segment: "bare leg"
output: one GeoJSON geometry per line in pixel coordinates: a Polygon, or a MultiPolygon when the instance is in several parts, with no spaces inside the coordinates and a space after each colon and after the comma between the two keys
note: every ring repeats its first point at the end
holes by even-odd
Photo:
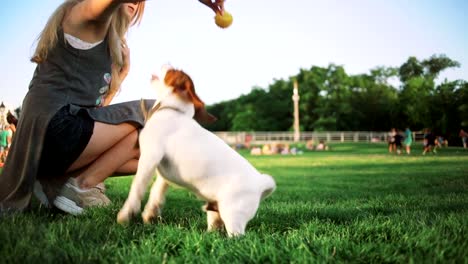
{"type": "MultiPolygon", "coordinates": [[[[107,177],[116,173],[135,173],[138,162],[139,150],[135,147],[138,137],[136,127],[130,124],[125,123],[118,125],[112,125],[96,122],[94,128],[93,134],[85,149],[77,159],[68,169],[66,173],[61,177],[56,177],[40,184],[47,188],[42,188],[49,201],[56,201],[57,196],[63,190],[63,186],[67,181],[71,177],[76,179],[76,184],[83,189],[87,189],[95,186],[104,181],[107,177]]],[[[104,194],[101,201],[106,202],[108,199],[104,194]]]]}
{"type": "Polygon", "coordinates": [[[135,158],[135,159],[130,160],[119,168],[116,171],[113,176],[132,175],[136,174],[137,169],[139,160],[135,158]]]}
{"type": "Polygon", "coordinates": [[[89,188],[94,186],[120,170],[123,172],[133,172],[135,164],[130,162],[138,158],[139,151],[136,147],[136,143],[138,139],[138,134],[134,126],[128,124],[112,125],[96,122],[93,134],[90,141],[84,151],[74,163],[73,163],[67,172],[79,171],[76,178],[81,188],[89,188]],[[87,167],[83,170],[78,170],[85,167],[87,167]]]}

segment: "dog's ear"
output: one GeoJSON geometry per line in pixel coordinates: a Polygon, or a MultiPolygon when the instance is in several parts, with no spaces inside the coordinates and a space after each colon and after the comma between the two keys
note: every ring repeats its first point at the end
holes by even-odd
{"type": "Polygon", "coordinates": [[[205,108],[205,104],[201,100],[195,92],[194,84],[191,78],[184,72],[180,70],[170,69],[166,72],[165,80],[166,85],[174,87],[174,91],[173,92],[177,93],[179,97],[186,101],[193,103],[195,111],[194,119],[201,124],[205,124],[206,125],[214,122],[218,119],[207,112],[205,108]]]}
{"type": "Polygon", "coordinates": [[[195,111],[194,119],[199,123],[204,125],[208,125],[213,123],[218,120],[217,119],[216,117],[207,112],[205,107],[203,107],[195,111]]]}
{"type": "Polygon", "coordinates": [[[207,111],[204,104],[198,97],[195,93],[192,93],[186,90],[182,92],[178,92],[179,97],[183,98],[185,100],[193,103],[195,109],[195,113],[193,118],[199,123],[203,125],[208,125],[215,122],[217,119],[216,117],[209,113],[207,111]]]}

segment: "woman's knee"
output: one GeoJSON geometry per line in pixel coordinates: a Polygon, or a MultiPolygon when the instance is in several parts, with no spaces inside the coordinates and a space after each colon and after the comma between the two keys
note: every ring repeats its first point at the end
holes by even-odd
{"type": "Polygon", "coordinates": [[[117,125],[113,125],[97,122],[96,121],[91,141],[97,142],[103,142],[101,143],[107,142],[112,145],[126,137],[130,134],[137,131],[137,129],[135,126],[128,123],[124,123],[117,125]]]}
{"type": "MultiPolygon", "coordinates": [[[[74,170],[82,167],[89,164],[98,158],[104,153],[121,144],[125,141],[124,145],[127,145],[126,149],[129,151],[135,150],[132,153],[132,155],[136,156],[140,153],[137,147],[138,135],[138,130],[134,127],[125,126],[123,127],[119,126],[120,132],[115,132],[115,127],[111,128],[100,126],[102,127],[98,127],[98,132],[93,134],[85,149],[80,155],[77,160],[73,163],[70,169],[74,170]],[[113,130],[114,132],[113,134],[109,134],[109,130],[113,130]]],[[[96,126],[94,131],[96,132],[96,126]]]]}
{"type": "Polygon", "coordinates": [[[139,153],[140,153],[139,149],[138,138],[139,134],[137,130],[135,130],[127,135],[124,140],[125,141],[127,146],[127,143],[130,149],[128,150],[132,151],[134,157],[137,158],[139,157],[139,153]]]}
{"type": "Polygon", "coordinates": [[[131,132],[126,136],[125,140],[127,140],[132,143],[135,143],[135,147],[137,147],[136,143],[138,142],[138,136],[139,134],[137,130],[135,130],[131,132]]]}

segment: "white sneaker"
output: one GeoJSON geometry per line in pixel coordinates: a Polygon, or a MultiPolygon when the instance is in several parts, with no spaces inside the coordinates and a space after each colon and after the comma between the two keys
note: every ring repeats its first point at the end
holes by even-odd
{"type": "Polygon", "coordinates": [[[70,178],[61,189],[59,193],[53,203],[55,206],[61,210],[74,215],[82,214],[85,208],[102,206],[106,206],[111,203],[110,199],[106,196],[100,188],[95,187],[88,189],[83,189],[78,186],[76,179],[70,178]]]}

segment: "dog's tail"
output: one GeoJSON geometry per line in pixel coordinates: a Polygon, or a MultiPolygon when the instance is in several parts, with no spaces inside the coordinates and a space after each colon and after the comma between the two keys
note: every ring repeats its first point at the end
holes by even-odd
{"type": "Polygon", "coordinates": [[[273,193],[275,191],[276,187],[276,183],[272,176],[268,175],[269,174],[261,174],[262,178],[262,186],[263,184],[261,199],[263,199],[267,197],[273,193]]]}

